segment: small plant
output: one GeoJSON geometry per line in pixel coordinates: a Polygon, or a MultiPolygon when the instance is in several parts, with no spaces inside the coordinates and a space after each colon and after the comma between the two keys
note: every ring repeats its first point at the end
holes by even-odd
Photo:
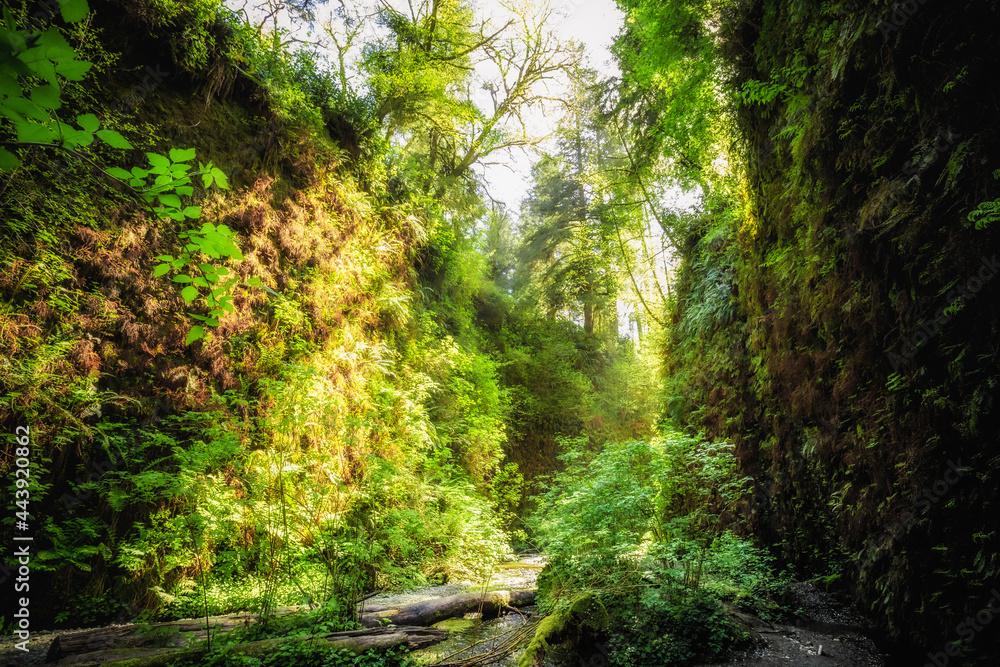
{"type": "MultiPolygon", "coordinates": [[[[212,260],[234,259],[242,262],[243,256],[233,237],[233,233],[227,226],[204,223],[198,231],[190,230],[179,233],[179,238],[185,242],[184,252],[176,257],[166,254],[156,257],[161,263],[155,267],[153,277],[160,277],[172,271],[178,272],[171,280],[184,285],[180,294],[189,305],[201,296],[208,309],[207,315],[187,314],[207,326],[218,326],[220,318],[227,312],[233,312],[232,291],[242,281],[224,266],[204,261],[206,257],[212,260]]],[[[130,171],[115,167],[106,170],[108,174],[125,182],[141,196],[157,216],[180,222],[201,217],[201,207],[193,205],[184,206],[181,197],[194,195],[193,178],[200,176],[203,186],[206,190],[214,186],[224,189],[229,188],[226,175],[211,163],[199,163],[198,169],[193,171],[189,162],[196,157],[195,149],[173,149],[166,156],[151,152],[146,154],[149,161],[149,168],[133,167],[130,171]]],[[[186,344],[190,344],[206,335],[204,327],[196,324],[188,333],[186,344]]],[[[259,279],[251,278],[243,284],[260,288],[259,279]]]]}
{"type": "MultiPolygon", "coordinates": [[[[974,223],[977,230],[982,230],[1000,220],[1000,198],[995,200],[982,202],[972,211],[968,214],[967,218],[970,222],[974,223]]],[[[1000,170],[995,170],[993,174],[994,179],[1000,180],[1000,170]]]]}

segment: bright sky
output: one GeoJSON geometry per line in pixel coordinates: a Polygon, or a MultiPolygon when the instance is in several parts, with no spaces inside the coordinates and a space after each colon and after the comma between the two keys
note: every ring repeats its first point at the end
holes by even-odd
{"type": "MultiPolygon", "coordinates": [[[[552,25],[561,40],[573,40],[584,44],[587,61],[586,65],[596,70],[603,76],[617,76],[619,72],[610,52],[610,47],[621,29],[626,15],[617,8],[614,0],[555,0],[557,18],[552,25]]],[[[520,207],[520,203],[530,186],[530,168],[536,157],[515,148],[509,155],[491,156],[494,162],[505,163],[485,165],[481,171],[491,196],[505,203],[516,217],[520,207]]],[[[550,116],[540,120],[539,132],[544,134],[553,131],[558,118],[550,116]]],[[[491,5],[499,8],[498,0],[481,0],[478,6],[484,13],[490,14],[491,5]]]]}

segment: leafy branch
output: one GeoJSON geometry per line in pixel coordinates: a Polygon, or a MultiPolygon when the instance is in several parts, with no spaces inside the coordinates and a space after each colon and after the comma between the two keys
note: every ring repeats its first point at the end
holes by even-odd
{"type": "MultiPolygon", "coordinates": [[[[0,172],[12,171],[21,165],[21,159],[11,150],[40,147],[64,151],[100,169],[98,165],[82,150],[98,139],[115,149],[132,149],[131,143],[116,131],[102,128],[97,115],[86,113],[75,116],[75,126],[60,119],[56,113],[62,106],[62,86],[65,81],[81,81],[93,64],[81,59],[57,28],[24,30],[19,28],[12,12],[4,8],[0,25],[0,43],[10,47],[0,51],[0,116],[10,122],[14,140],[0,140],[0,172]]],[[[233,312],[232,291],[241,281],[225,267],[205,260],[243,259],[230,228],[205,222],[200,229],[181,232],[178,236],[186,243],[180,256],[160,255],[157,259],[161,262],[154,270],[154,277],[160,277],[172,271],[179,272],[171,280],[185,285],[180,294],[188,305],[201,297],[208,309],[207,315],[188,314],[206,326],[218,326],[220,318],[227,312],[233,312]]],[[[126,169],[119,167],[106,168],[101,171],[122,184],[147,205],[155,216],[180,222],[201,217],[201,206],[183,204],[182,197],[194,196],[193,177],[200,176],[204,188],[229,188],[226,174],[211,163],[199,163],[196,171],[188,162],[196,158],[195,149],[173,149],[168,156],[148,152],[149,167],[126,169]]],[[[90,12],[86,0],[58,0],[64,21],[77,23],[90,12]]],[[[188,332],[187,345],[205,336],[204,326],[196,325],[188,332]]],[[[259,279],[253,278],[244,284],[260,287],[259,279]]]]}

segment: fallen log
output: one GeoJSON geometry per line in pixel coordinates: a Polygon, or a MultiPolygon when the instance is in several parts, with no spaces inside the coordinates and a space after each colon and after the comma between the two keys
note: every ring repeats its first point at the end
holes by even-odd
{"type": "MultiPolygon", "coordinates": [[[[257,615],[247,612],[197,619],[188,619],[144,625],[134,624],[87,630],[57,636],[50,646],[45,660],[49,663],[68,656],[103,651],[126,649],[181,648],[191,643],[207,639],[210,631],[213,636],[258,623],[257,615]]],[[[482,606],[485,618],[495,617],[502,606],[522,606],[534,603],[535,590],[519,591],[497,591],[486,593],[468,593],[402,606],[364,606],[359,622],[365,627],[372,628],[384,625],[387,621],[397,625],[429,626],[438,621],[476,611],[482,606]]],[[[274,617],[281,617],[307,612],[308,607],[293,606],[274,609],[274,617]]]]}
{"type": "MultiPolygon", "coordinates": [[[[358,654],[372,650],[382,651],[401,646],[411,650],[428,647],[446,639],[449,635],[448,631],[422,627],[394,626],[390,627],[348,631],[308,637],[276,638],[235,645],[225,648],[227,652],[252,656],[268,654],[289,643],[307,643],[319,650],[345,650],[358,654]]],[[[101,650],[84,654],[67,656],[56,662],[52,667],[95,667],[99,665],[113,665],[117,667],[166,667],[182,659],[197,659],[207,654],[209,649],[205,646],[196,648],[179,650],[175,649],[124,648],[101,650]]]]}
{"type": "MultiPolygon", "coordinates": [[[[192,642],[206,639],[210,628],[212,636],[248,626],[258,622],[258,616],[247,611],[211,617],[195,619],[185,619],[147,625],[131,624],[92,629],[59,635],[51,644],[46,656],[46,661],[51,662],[65,656],[103,650],[150,647],[182,647],[192,642]]],[[[304,607],[283,607],[274,610],[274,617],[282,617],[306,611],[304,607]]]]}
{"type": "Polygon", "coordinates": [[[360,623],[365,627],[378,627],[387,621],[399,625],[429,626],[439,621],[473,612],[481,612],[484,619],[498,616],[504,608],[529,605],[535,601],[535,590],[522,590],[520,591],[495,591],[483,593],[466,593],[399,606],[378,606],[366,607],[360,617],[360,623]]]}

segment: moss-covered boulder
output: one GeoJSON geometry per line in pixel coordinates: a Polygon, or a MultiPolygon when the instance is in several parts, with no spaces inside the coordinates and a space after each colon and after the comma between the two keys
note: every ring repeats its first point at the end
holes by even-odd
{"type": "Polygon", "coordinates": [[[519,660],[519,667],[539,667],[546,658],[553,661],[567,660],[576,654],[583,654],[594,650],[598,640],[607,629],[609,624],[609,617],[605,608],[595,595],[587,593],[576,598],[567,608],[553,613],[541,621],[532,640],[519,660]]]}

